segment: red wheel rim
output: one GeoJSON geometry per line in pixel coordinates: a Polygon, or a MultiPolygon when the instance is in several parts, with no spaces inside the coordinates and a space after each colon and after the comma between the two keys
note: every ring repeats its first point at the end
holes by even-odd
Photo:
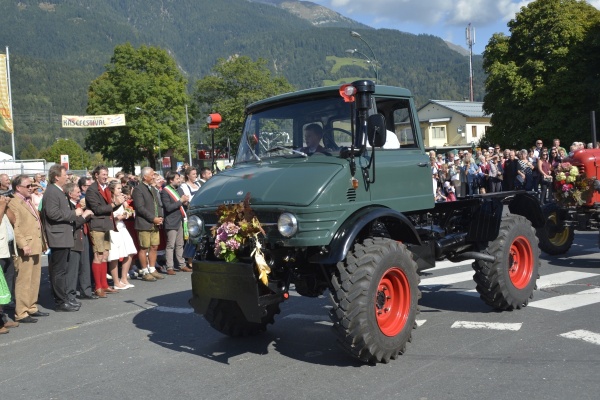
{"type": "Polygon", "coordinates": [[[389,269],[385,272],[378,285],[375,302],[375,312],[378,326],[384,335],[392,337],[400,333],[406,324],[410,312],[411,294],[411,288],[407,277],[401,269],[395,267],[389,269]]]}
{"type": "Polygon", "coordinates": [[[518,236],[513,242],[510,247],[509,260],[509,276],[514,286],[519,289],[522,289],[526,287],[530,281],[533,271],[533,258],[534,260],[532,249],[529,240],[523,236],[518,236]]]}

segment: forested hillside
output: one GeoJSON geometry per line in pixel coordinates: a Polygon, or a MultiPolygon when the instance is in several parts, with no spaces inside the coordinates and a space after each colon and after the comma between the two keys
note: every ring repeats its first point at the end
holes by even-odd
{"type": "MultiPolygon", "coordinates": [[[[266,58],[272,71],[285,77],[297,88],[319,86],[326,82],[339,82],[357,77],[374,79],[374,72],[369,64],[357,60],[353,63],[346,50],[354,49],[379,62],[379,83],[404,86],[412,90],[419,105],[430,99],[462,99],[468,95],[468,57],[450,49],[441,38],[428,35],[414,35],[392,30],[360,29],[358,23],[341,19],[328,24],[313,24],[308,17],[274,5],[244,0],[126,0],[57,0],[45,3],[23,0],[19,2],[0,0],[0,45],[9,46],[17,154],[31,142],[38,150],[46,147],[59,138],[72,138],[82,144],[86,131],[60,128],[60,114],[84,114],[89,83],[102,73],[116,45],[130,41],[135,47],[144,44],[164,48],[171,54],[191,84],[211,71],[217,60],[235,54],[266,58]],[[361,41],[348,35],[350,29],[359,31],[375,51],[375,58],[361,41]],[[339,70],[328,58],[332,56],[349,59],[339,70]]],[[[483,76],[480,57],[475,57],[475,100],[483,99],[483,76]]],[[[10,137],[0,133],[0,150],[10,153],[10,137]]]]}

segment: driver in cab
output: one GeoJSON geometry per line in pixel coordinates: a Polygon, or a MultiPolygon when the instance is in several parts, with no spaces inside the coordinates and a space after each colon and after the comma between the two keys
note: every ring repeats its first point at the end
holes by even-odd
{"type": "Polygon", "coordinates": [[[309,155],[316,153],[328,154],[328,152],[320,143],[323,137],[323,129],[319,124],[314,123],[307,125],[304,129],[304,138],[307,145],[298,150],[309,155]]]}

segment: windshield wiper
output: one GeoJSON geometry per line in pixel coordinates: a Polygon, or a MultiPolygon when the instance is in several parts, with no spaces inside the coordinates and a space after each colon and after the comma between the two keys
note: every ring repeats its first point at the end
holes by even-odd
{"type": "Polygon", "coordinates": [[[267,150],[267,153],[269,153],[277,151],[288,151],[294,154],[296,154],[300,155],[304,157],[308,157],[309,156],[305,153],[294,149],[288,148],[281,146],[276,146],[267,150]]]}
{"type": "Polygon", "coordinates": [[[248,147],[251,153],[255,158],[258,162],[262,162],[262,159],[259,157],[251,146],[248,147]]]}

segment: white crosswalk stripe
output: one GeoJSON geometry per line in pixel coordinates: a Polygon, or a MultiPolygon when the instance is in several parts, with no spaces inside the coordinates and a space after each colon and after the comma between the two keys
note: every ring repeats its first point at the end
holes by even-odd
{"type": "Polygon", "coordinates": [[[522,323],[500,323],[484,322],[462,321],[456,321],[452,324],[451,328],[475,329],[492,330],[502,330],[517,331],[521,329],[522,323]]]}
{"type": "Polygon", "coordinates": [[[600,334],[585,330],[576,330],[560,334],[559,336],[567,338],[581,340],[593,344],[600,345],[600,334]]]}
{"type": "Polygon", "coordinates": [[[589,278],[599,274],[574,271],[566,271],[564,272],[556,273],[543,276],[542,275],[538,281],[538,289],[543,289],[563,285],[579,280],[589,278]]]}
{"type": "Polygon", "coordinates": [[[562,295],[549,298],[528,303],[531,308],[532,307],[555,311],[563,311],[598,303],[600,303],[600,288],[596,288],[587,290],[572,294],[562,295]]]}
{"type": "MultiPolygon", "coordinates": [[[[577,293],[557,295],[549,298],[530,302],[528,306],[537,308],[560,312],[597,303],[600,303],[600,288],[589,289],[577,293]]],[[[451,286],[458,283],[472,281],[474,273],[470,267],[471,263],[451,263],[448,261],[443,261],[441,267],[437,267],[429,271],[434,274],[441,270],[444,274],[449,268],[469,267],[468,271],[445,274],[422,279],[420,285],[423,291],[442,286],[451,286]]],[[[574,271],[565,271],[541,276],[537,282],[538,290],[550,289],[571,284],[575,282],[599,276],[599,274],[586,272],[574,271]]],[[[459,291],[455,293],[462,295],[479,297],[479,293],[474,289],[459,291]]]]}
{"type": "MultiPolygon", "coordinates": [[[[599,274],[571,271],[566,271],[542,276],[537,280],[538,290],[546,289],[565,285],[575,281],[596,276],[599,274]]],[[[479,296],[476,290],[474,289],[458,293],[462,295],[475,296],[479,296]]],[[[535,307],[535,301],[528,304],[535,307]]],[[[587,304],[592,304],[599,301],[593,301],[587,304]]],[[[542,309],[547,307],[538,307],[542,309]]],[[[563,310],[554,310],[558,312],[563,310]]],[[[556,301],[560,303],[560,300],[556,301]]],[[[571,308],[578,307],[576,306],[571,308]]]]}
{"type": "Polygon", "coordinates": [[[474,273],[471,269],[471,271],[463,272],[435,277],[422,279],[419,286],[429,287],[450,285],[461,282],[466,281],[472,281],[474,273]]]}

